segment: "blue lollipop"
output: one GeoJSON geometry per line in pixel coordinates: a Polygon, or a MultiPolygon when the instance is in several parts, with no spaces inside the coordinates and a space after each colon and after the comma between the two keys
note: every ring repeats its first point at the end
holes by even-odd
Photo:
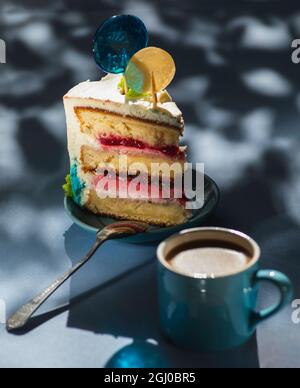
{"type": "Polygon", "coordinates": [[[119,15],[109,19],[100,26],[96,32],[93,44],[93,51],[96,63],[104,72],[118,74],[124,73],[129,62],[133,55],[143,48],[147,47],[148,41],[148,32],[143,22],[138,17],[130,15],[119,15]]]}

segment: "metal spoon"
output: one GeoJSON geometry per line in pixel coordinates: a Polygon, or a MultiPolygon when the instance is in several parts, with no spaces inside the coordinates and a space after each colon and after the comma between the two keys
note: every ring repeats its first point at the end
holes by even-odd
{"type": "Polygon", "coordinates": [[[146,232],[149,227],[147,224],[135,222],[120,222],[112,224],[99,231],[97,234],[97,238],[95,243],[91,249],[83,259],[79,261],[76,265],[53,283],[43,292],[22,307],[8,320],[6,326],[8,331],[12,331],[20,329],[24,327],[32,316],[48,299],[48,298],[74,274],[90,260],[101,245],[105,242],[109,240],[121,238],[146,232]]]}

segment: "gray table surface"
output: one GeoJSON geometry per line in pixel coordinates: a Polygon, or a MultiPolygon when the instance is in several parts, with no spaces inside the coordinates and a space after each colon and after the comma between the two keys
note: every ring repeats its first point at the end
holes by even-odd
{"type": "MultiPolygon", "coordinates": [[[[295,298],[300,299],[300,162],[299,153],[300,89],[299,66],[291,62],[291,42],[300,35],[300,6],[294,2],[261,2],[230,0],[206,1],[190,0],[174,4],[173,0],[151,0],[87,0],[55,0],[42,5],[34,0],[2,0],[0,6],[0,37],[7,43],[7,63],[0,67],[0,320],[4,318],[3,308],[5,304],[7,315],[55,278],[85,253],[94,237],[74,227],[64,213],[61,186],[69,167],[66,145],[65,120],[61,97],[74,85],[87,79],[99,79],[101,75],[94,62],[90,48],[94,31],[104,19],[114,14],[131,13],[141,17],[149,30],[151,44],[164,48],[173,54],[177,67],[177,75],[169,90],[184,113],[186,124],[185,140],[192,161],[205,163],[206,172],[219,184],[222,194],[220,206],[208,222],[209,225],[231,227],[251,234],[262,245],[262,267],[281,270],[291,277],[295,287],[295,298]]],[[[34,319],[28,332],[18,335],[7,334],[4,325],[0,325],[0,367],[102,367],[106,365],[182,366],[211,367],[300,367],[300,326],[292,322],[292,308],[288,307],[276,317],[260,326],[256,337],[243,348],[220,354],[196,354],[175,347],[161,337],[158,322],[155,276],[155,246],[135,246],[113,242],[101,249],[94,260],[51,299],[40,316],[34,319]]],[[[265,285],[262,292],[263,305],[270,305],[278,296],[276,290],[265,285]]]]}
{"type": "MultiPolygon", "coordinates": [[[[300,331],[298,325],[293,324],[291,319],[292,309],[288,308],[276,317],[260,326],[256,337],[242,348],[219,354],[201,354],[177,348],[164,339],[159,330],[156,285],[156,263],[155,256],[156,244],[141,247],[121,242],[110,242],[98,252],[94,260],[71,280],[54,299],[48,302],[43,313],[32,320],[27,330],[17,335],[6,333],[4,325],[0,325],[1,346],[0,351],[0,367],[100,367],[110,366],[173,367],[300,367],[299,354],[300,331]]],[[[7,314],[11,313],[16,307],[46,285],[86,251],[93,240],[93,236],[82,231],[71,224],[63,238],[58,241],[56,250],[52,256],[46,249],[15,247],[10,247],[6,252],[6,261],[1,254],[0,293],[6,297],[7,314]],[[18,259],[22,261],[17,270],[11,271],[18,259]]],[[[292,248],[299,235],[292,232],[268,236],[268,229],[262,229],[257,235],[258,240],[262,240],[264,235],[263,249],[270,257],[284,254],[282,243],[285,247],[287,238],[292,248]]],[[[299,264],[295,262],[284,263],[276,259],[269,261],[263,260],[265,266],[269,268],[285,269],[295,280],[300,271],[299,264]]],[[[272,303],[278,296],[274,289],[265,287],[262,293],[264,304],[272,303]]],[[[292,258],[290,250],[287,255],[292,258]]]]}

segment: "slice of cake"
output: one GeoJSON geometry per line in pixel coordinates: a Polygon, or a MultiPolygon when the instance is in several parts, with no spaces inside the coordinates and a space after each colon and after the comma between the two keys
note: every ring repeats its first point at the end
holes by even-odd
{"type": "Polygon", "coordinates": [[[118,90],[123,77],[116,75],[108,75],[100,81],[81,83],[71,90],[64,98],[68,135],[68,146],[71,164],[71,190],[74,202],[94,213],[122,219],[141,221],[156,225],[169,226],[185,222],[189,215],[186,209],[184,198],[178,194],[175,183],[177,175],[182,177],[186,160],[186,149],[179,146],[180,139],[183,134],[184,126],[182,114],[174,102],[173,103],[164,91],[157,97],[160,102],[155,109],[148,100],[129,100],[118,90]],[[143,174],[143,179],[138,185],[138,189],[132,194],[128,195],[128,187],[134,183],[135,174],[143,174]],[[163,192],[164,177],[170,174],[171,187],[167,198],[163,192]],[[115,185],[115,195],[107,196],[109,184],[115,185]],[[151,175],[157,175],[156,184],[152,182],[151,175]],[[153,163],[156,167],[154,174],[152,171],[153,163]],[[130,175],[125,179],[129,169],[130,175]],[[106,185],[102,185],[105,179],[106,185]]]}

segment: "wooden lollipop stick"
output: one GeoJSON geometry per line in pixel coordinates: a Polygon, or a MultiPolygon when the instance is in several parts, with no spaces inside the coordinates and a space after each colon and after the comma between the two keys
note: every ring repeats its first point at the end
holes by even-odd
{"type": "Polygon", "coordinates": [[[129,90],[128,88],[128,84],[127,83],[125,74],[123,75],[124,81],[124,87],[125,95],[127,95],[129,90]]]}
{"type": "Polygon", "coordinates": [[[152,71],[152,77],[151,75],[152,83],[152,97],[153,109],[157,109],[158,99],[156,91],[155,80],[154,74],[152,71]]]}

